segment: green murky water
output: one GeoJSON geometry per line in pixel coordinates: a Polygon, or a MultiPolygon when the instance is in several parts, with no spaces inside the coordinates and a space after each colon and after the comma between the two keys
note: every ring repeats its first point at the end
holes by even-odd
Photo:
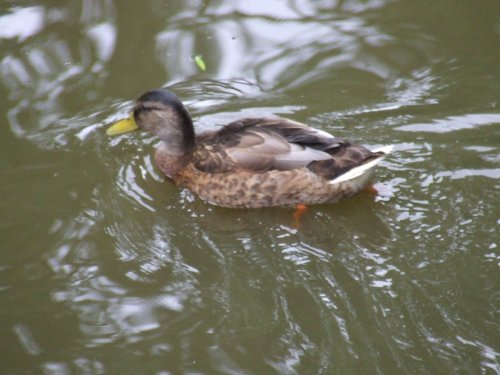
{"type": "Polygon", "coordinates": [[[0,2],[0,213],[0,373],[5,374],[34,373],[61,374],[500,374],[499,182],[500,171],[500,2],[493,0],[392,1],[388,0],[186,1],[146,1],[0,2]],[[291,209],[231,210],[210,206],[167,182],[153,165],[152,155],[156,140],[148,134],[132,134],[111,139],[105,135],[106,125],[127,113],[134,98],[150,88],[170,86],[188,106],[199,130],[208,130],[242,116],[282,115],[371,146],[394,144],[397,149],[378,171],[378,198],[363,194],[337,204],[312,207],[299,230],[294,229],[291,209]],[[201,72],[193,57],[201,55],[207,69],[201,72]]]}

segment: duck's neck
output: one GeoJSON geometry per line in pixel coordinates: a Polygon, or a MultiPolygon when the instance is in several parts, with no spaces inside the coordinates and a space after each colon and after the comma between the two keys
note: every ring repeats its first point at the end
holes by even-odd
{"type": "Polygon", "coordinates": [[[178,113],[181,118],[180,124],[181,136],[181,141],[180,139],[181,146],[182,151],[183,149],[183,154],[191,153],[195,145],[195,132],[191,117],[183,105],[182,104],[180,109],[179,107],[178,113]]]}
{"type": "Polygon", "coordinates": [[[191,118],[183,106],[180,110],[178,109],[175,114],[178,117],[173,121],[171,126],[161,127],[157,133],[162,142],[155,154],[156,163],[165,175],[175,180],[177,175],[185,166],[189,161],[195,146],[195,136],[194,127],[191,118]]]}
{"type": "Polygon", "coordinates": [[[175,126],[171,126],[167,128],[162,128],[157,132],[157,136],[161,139],[163,146],[162,148],[168,153],[174,156],[180,157],[191,153],[195,145],[195,136],[193,124],[189,118],[188,121],[184,122],[175,126]]]}
{"type": "Polygon", "coordinates": [[[191,154],[178,154],[172,153],[172,151],[165,142],[162,142],[156,150],[155,156],[155,160],[158,167],[166,176],[175,180],[179,172],[183,170],[188,162],[191,154]]]}
{"type": "Polygon", "coordinates": [[[172,157],[180,157],[191,153],[195,146],[195,136],[194,127],[190,116],[186,109],[179,103],[180,105],[168,107],[162,110],[147,110],[144,106],[140,108],[134,113],[136,122],[140,122],[145,129],[159,137],[163,143],[165,152],[172,155],[172,157]]]}

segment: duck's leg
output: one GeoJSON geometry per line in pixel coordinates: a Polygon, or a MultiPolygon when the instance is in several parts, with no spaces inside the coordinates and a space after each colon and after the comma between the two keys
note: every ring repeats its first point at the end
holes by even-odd
{"type": "Polygon", "coordinates": [[[367,193],[375,196],[379,194],[379,191],[373,186],[375,185],[370,185],[366,187],[363,190],[367,193]]]}
{"type": "Polygon", "coordinates": [[[307,213],[308,209],[308,208],[306,205],[302,204],[298,204],[297,206],[296,204],[295,210],[293,214],[294,222],[294,227],[297,229],[301,228],[300,227],[300,221],[303,216],[307,213]]]}

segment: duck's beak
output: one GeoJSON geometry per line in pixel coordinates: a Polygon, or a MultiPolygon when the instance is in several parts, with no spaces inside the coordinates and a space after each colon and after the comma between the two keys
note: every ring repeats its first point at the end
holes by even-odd
{"type": "Polygon", "coordinates": [[[107,129],[106,133],[110,136],[121,134],[133,131],[139,128],[134,119],[134,117],[132,113],[127,119],[122,119],[115,123],[107,129]]]}

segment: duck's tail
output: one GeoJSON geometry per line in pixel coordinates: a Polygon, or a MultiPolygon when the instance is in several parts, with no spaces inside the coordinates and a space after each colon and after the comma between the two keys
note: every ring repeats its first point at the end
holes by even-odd
{"type": "Polygon", "coordinates": [[[364,182],[369,180],[373,175],[375,166],[379,164],[387,155],[391,153],[394,147],[392,144],[388,146],[383,146],[371,151],[375,154],[379,154],[375,158],[367,162],[356,167],[337,177],[329,182],[331,184],[336,184],[341,182],[350,181],[357,179],[361,181],[357,182],[361,185],[364,185],[364,182]]]}

